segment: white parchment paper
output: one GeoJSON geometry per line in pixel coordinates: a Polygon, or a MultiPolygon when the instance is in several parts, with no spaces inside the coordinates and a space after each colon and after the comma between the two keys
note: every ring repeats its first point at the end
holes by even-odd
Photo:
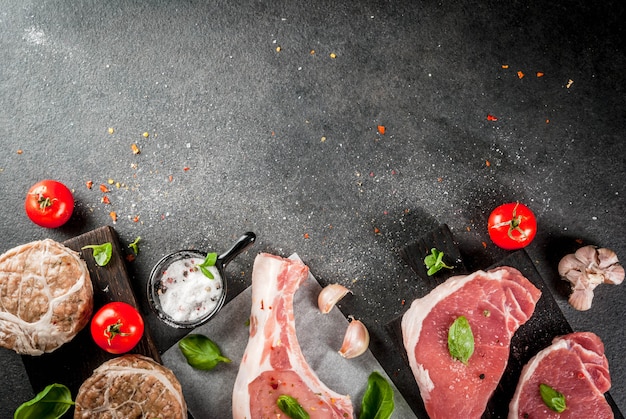
{"type": "MultiPolygon", "coordinates": [[[[356,418],[360,410],[360,404],[367,385],[367,380],[371,372],[376,371],[386,378],[394,390],[395,402],[394,418],[408,419],[416,417],[393,383],[373,355],[369,350],[359,357],[347,360],[338,354],[349,320],[335,307],[329,314],[322,314],[317,307],[317,297],[322,287],[310,273],[309,278],[299,288],[294,298],[294,311],[297,335],[302,351],[309,365],[329,388],[341,394],[347,394],[351,396],[356,418]]],[[[162,355],[163,364],[174,372],[181,383],[189,411],[195,419],[232,418],[231,407],[232,390],[237,376],[240,361],[244,353],[248,340],[248,321],[251,309],[251,286],[229,302],[211,321],[189,332],[205,335],[219,345],[223,355],[231,359],[232,363],[222,363],[210,371],[200,371],[190,367],[176,344],[162,355]]],[[[299,258],[294,254],[291,258],[299,258]]]]}

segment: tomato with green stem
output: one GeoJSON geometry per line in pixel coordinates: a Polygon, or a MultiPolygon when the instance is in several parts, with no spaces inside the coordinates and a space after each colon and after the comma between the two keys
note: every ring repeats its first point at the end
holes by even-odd
{"type": "Polygon", "coordinates": [[[27,215],[31,221],[40,226],[48,228],[56,228],[61,226],[69,220],[73,212],[74,206],[74,199],[70,190],[63,183],[53,180],[46,179],[34,184],[28,191],[25,202],[25,210],[27,215]]]}
{"type": "Polygon", "coordinates": [[[490,215],[488,221],[488,230],[491,240],[498,246],[507,250],[514,250],[523,248],[530,244],[536,235],[537,229],[537,224],[535,215],[528,207],[518,202],[514,202],[501,205],[494,209],[490,215]]]}
{"type": "Polygon", "coordinates": [[[137,309],[129,304],[122,302],[112,302],[105,305],[93,316],[90,327],[91,334],[94,341],[97,345],[106,351],[113,354],[121,354],[132,350],[142,338],[144,331],[144,321],[137,309]]]}

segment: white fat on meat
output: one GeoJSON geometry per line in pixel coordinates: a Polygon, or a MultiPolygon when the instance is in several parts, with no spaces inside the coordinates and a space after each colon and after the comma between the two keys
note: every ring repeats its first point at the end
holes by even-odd
{"type": "Polygon", "coordinates": [[[254,419],[270,417],[282,417],[283,414],[277,405],[277,400],[280,395],[287,395],[296,399],[312,419],[319,418],[353,418],[353,408],[349,396],[341,395],[328,388],[306,362],[300,348],[296,335],[293,306],[294,293],[307,278],[309,273],[308,267],[300,261],[263,253],[257,256],[254,263],[252,275],[252,305],[250,321],[250,336],[239,369],[233,391],[232,410],[234,419],[254,419]]]}

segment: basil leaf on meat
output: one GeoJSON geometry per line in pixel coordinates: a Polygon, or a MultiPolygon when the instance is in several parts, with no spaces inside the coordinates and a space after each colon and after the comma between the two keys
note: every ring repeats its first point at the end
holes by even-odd
{"type": "Polygon", "coordinates": [[[310,416],[299,403],[296,399],[288,395],[280,395],[277,400],[277,405],[283,413],[285,413],[289,418],[294,419],[309,419],[310,416]]]}
{"type": "Polygon", "coordinates": [[[24,403],[14,412],[14,419],[57,419],[62,417],[74,404],[72,399],[70,390],[65,385],[55,383],[49,385],[31,400],[24,403]]]}
{"type": "Polygon", "coordinates": [[[368,384],[361,403],[361,411],[358,419],[386,419],[390,418],[395,408],[393,389],[384,377],[375,371],[370,374],[368,380],[368,384]]]}
{"type": "Polygon", "coordinates": [[[211,370],[221,362],[228,363],[232,362],[229,358],[222,356],[220,349],[214,342],[204,335],[198,334],[190,334],[179,341],[178,345],[182,353],[185,357],[188,363],[194,368],[202,370],[211,370]]]}
{"type": "Polygon", "coordinates": [[[455,359],[456,359],[467,365],[469,359],[472,355],[474,351],[474,339],[472,331],[467,318],[463,316],[459,316],[450,327],[448,335],[448,347],[450,355],[455,359]]]}
{"type": "Polygon", "coordinates": [[[88,245],[81,248],[82,249],[93,249],[93,256],[96,263],[100,266],[104,266],[110,261],[112,254],[112,245],[109,241],[100,245],[88,245]]]}
{"type": "Polygon", "coordinates": [[[541,383],[539,387],[540,392],[542,400],[547,407],[556,412],[561,413],[566,409],[566,403],[565,396],[561,393],[554,389],[548,385],[541,383]]]}

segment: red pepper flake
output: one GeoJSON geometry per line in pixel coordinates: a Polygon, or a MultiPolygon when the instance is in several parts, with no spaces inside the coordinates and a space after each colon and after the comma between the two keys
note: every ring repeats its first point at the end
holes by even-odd
{"type": "Polygon", "coordinates": [[[522,71],[518,71],[517,74],[518,78],[521,79],[524,77],[524,73],[522,71]]]}
{"type": "Polygon", "coordinates": [[[173,176],[171,175],[169,175],[168,179],[170,183],[173,181],[173,176]]]}
{"type": "Polygon", "coordinates": [[[376,227],[374,229],[374,233],[376,234],[380,234],[380,229],[376,227]]]}
{"type": "Polygon", "coordinates": [[[132,221],[136,223],[139,222],[140,217],[138,216],[140,215],[135,215],[132,220],[132,221]]]}
{"type": "Polygon", "coordinates": [[[128,262],[133,262],[136,258],[136,256],[135,255],[131,253],[132,254],[127,254],[125,257],[128,262]]]}
{"type": "Polygon", "coordinates": [[[114,223],[116,223],[118,216],[116,212],[115,211],[111,211],[109,214],[109,215],[114,223]]]}
{"type": "Polygon", "coordinates": [[[141,151],[137,145],[133,143],[132,145],[131,143],[131,149],[134,155],[140,154],[141,151]]]}
{"type": "Polygon", "coordinates": [[[550,122],[549,118],[548,120],[547,118],[545,122],[547,123],[545,124],[547,124],[551,123],[550,122]]]}
{"type": "Polygon", "coordinates": [[[442,182],[443,180],[443,178],[442,177],[438,177],[437,180],[438,182],[442,182]]]}
{"type": "Polygon", "coordinates": [[[386,127],[382,125],[378,125],[377,128],[379,134],[384,135],[386,130],[385,128],[386,127]]]}
{"type": "Polygon", "coordinates": [[[101,203],[108,204],[110,204],[110,199],[106,195],[101,198],[101,203]]]}
{"type": "Polygon", "coordinates": [[[184,166],[183,171],[188,171],[191,169],[189,167],[185,167],[184,166]]]}
{"type": "Polygon", "coordinates": [[[106,193],[110,192],[110,191],[106,185],[102,184],[99,187],[101,191],[101,192],[106,193]]]}
{"type": "Polygon", "coordinates": [[[375,175],[373,171],[372,170],[369,174],[370,177],[374,177],[375,175]]]}
{"type": "Polygon", "coordinates": [[[505,64],[501,66],[503,69],[508,69],[509,67],[509,65],[505,64]]]}
{"type": "Polygon", "coordinates": [[[579,238],[580,239],[577,239],[574,241],[578,244],[583,244],[583,240],[579,238]]]}
{"type": "Polygon", "coordinates": [[[303,234],[304,239],[309,239],[310,237],[308,233],[304,233],[304,236],[303,234]]]}
{"type": "Polygon", "coordinates": [[[489,160],[486,160],[485,163],[486,166],[489,167],[491,166],[491,164],[489,160]]]}
{"type": "Polygon", "coordinates": [[[406,302],[405,299],[402,299],[401,301],[401,305],[404,306],[406,302]]]}
{"type": "Polygon", "coordinates": [[[540,78],[544,76],[544,73],[542,72],[537,72],[536,75],[539,79],[540,78]]]}
{"type": "Polygon", "coordinates": [[[88,189],[92,189],[93,185],[93,181],[86,181],[86,186],[88,189]]]}
{"type": "Polygon", "coordinates": [[[484,240],[482,243],[482,244],[485,249],[487,248],[487,244],[484,240]]]}
{"type": "Polygon", "coordinates": [[[18,156],[19,155],[23,154],[23,150],[22,149],[18,149],[17,152],[18,156]]]}
{"type": "Polygon", "coordinates": [[[397,175],[397,171],[394,169],[392,169],[391,172],[392,175],[397,175]]]}
{"type": "Polygon", "coordinates": [[[471,227],[469,226],[467,226],[466,229],[466,231],[470,232],[471,231],[471,227]]]}
{"type": "Polygon", "coordinates": [[[490,121],[497,121],[498,119],[497,117],[491,114],[488,114],[487,116],[487,120],[490,121]]]}

